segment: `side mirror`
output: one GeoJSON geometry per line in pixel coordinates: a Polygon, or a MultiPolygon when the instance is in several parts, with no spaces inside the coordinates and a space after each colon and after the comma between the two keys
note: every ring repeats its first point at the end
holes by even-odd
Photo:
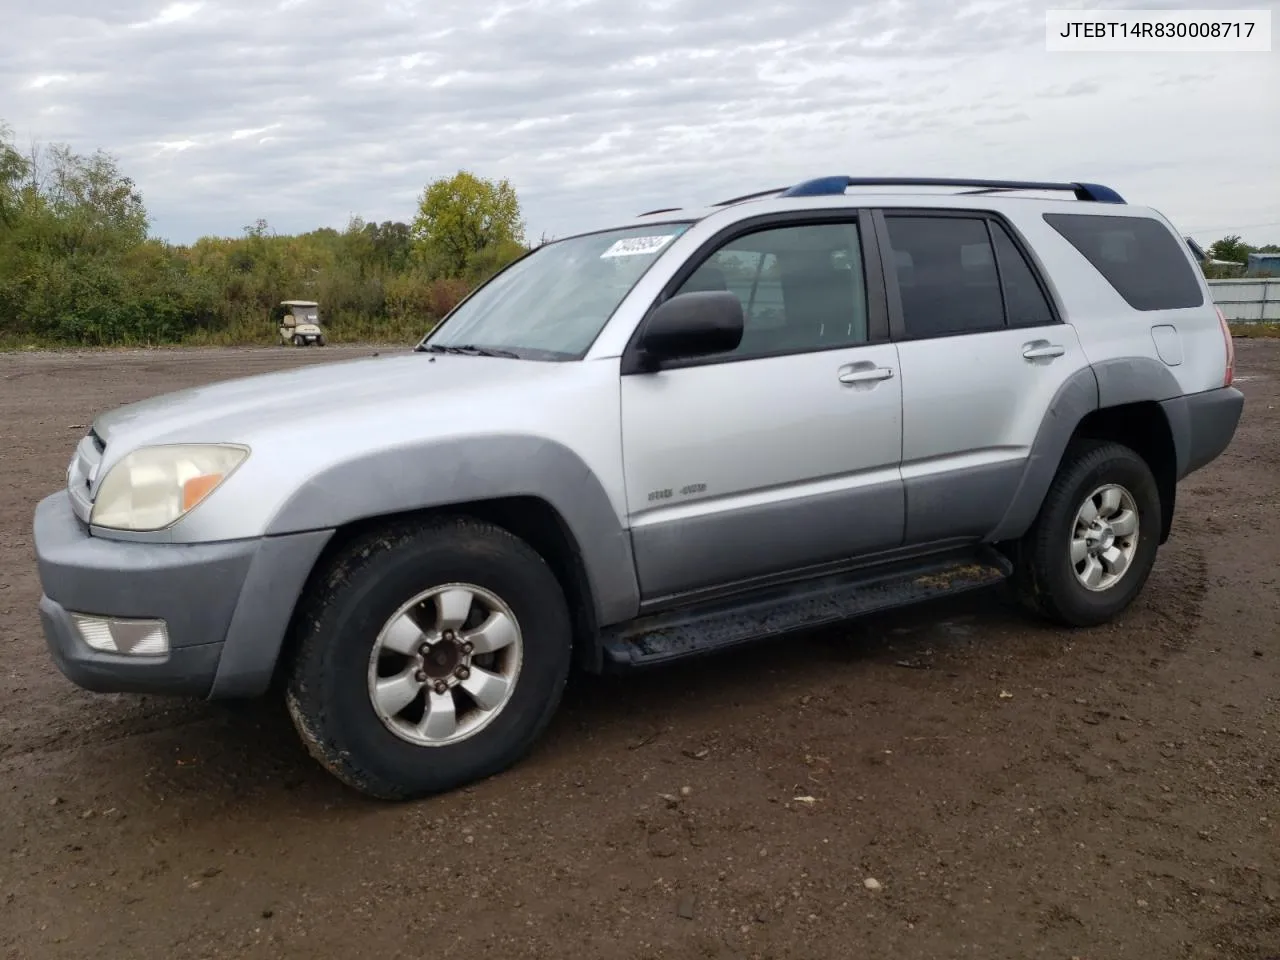
{"type": "Polygon", "coordinates": [[[733,293],[725,291],[701,291],[679,294],[659,305],[645,322],[638,345],[647,359],[652,361],[709,355],[733,350],[740,344],[744,330],[744,314],[741,302],[733,293]]]}

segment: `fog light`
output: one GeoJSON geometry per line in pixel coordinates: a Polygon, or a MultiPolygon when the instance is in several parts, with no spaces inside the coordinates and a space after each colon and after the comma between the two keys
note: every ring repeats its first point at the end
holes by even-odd
{"type": "Polygon", "coordinates": [[[137,656],[165,656],[169,650],[169,640],[164,620],[143,620],[97,617],[79,614],[71,614],[83,639],[90,647],[98,651],[137,656]]]}

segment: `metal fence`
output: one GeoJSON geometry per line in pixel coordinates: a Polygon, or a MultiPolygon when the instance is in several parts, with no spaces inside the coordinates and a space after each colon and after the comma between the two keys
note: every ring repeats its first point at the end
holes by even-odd
{"type": "Polygon", "coordinates": [[[1214,299],[1228,321],[1240,323],[1280,322],[1280,278],[1247,278],[1243,279],[1215,279],[1207,281],[1214,299]]]}

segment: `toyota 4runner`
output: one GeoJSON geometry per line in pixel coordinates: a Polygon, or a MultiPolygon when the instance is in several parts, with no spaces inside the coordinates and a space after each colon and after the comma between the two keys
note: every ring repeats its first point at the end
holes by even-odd
{"type": "Polygon", "coordinates": [[[499,772],[522,757],[551,720],[570,670],[653,664],[1007,580],[1034,613],[1080,628],[1113,619],[1141,590],[1174,519],[1177,482],[1224,451],[1242,414],[1229,332],[1185,243],[1164,217],[1096,184],[829,177],[693,210],[658,210],[616,227],[545,243],[483,284],[409,352],[240,379],[149,399],[99,416],[73,454],[65,488],[40,502],[34,518],[44,632],[55,664],[86,689],[248,698],[279,688],[311,755],[347,784],[380,798],[417,797],[499,772]]]}

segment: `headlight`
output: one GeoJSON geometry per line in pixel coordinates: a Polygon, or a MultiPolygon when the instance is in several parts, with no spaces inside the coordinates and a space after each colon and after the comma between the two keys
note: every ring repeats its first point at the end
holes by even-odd
{"type": "Polygon", "coordinates": [[[183,445],[148,446],[133,451],[112,467],[100,485],[91,515],[91,523],[102,527],[138,531],[158,530],[173,524],[215,490],[248,456],[249,450],[243,446],[215,444],[183,445]]]}

